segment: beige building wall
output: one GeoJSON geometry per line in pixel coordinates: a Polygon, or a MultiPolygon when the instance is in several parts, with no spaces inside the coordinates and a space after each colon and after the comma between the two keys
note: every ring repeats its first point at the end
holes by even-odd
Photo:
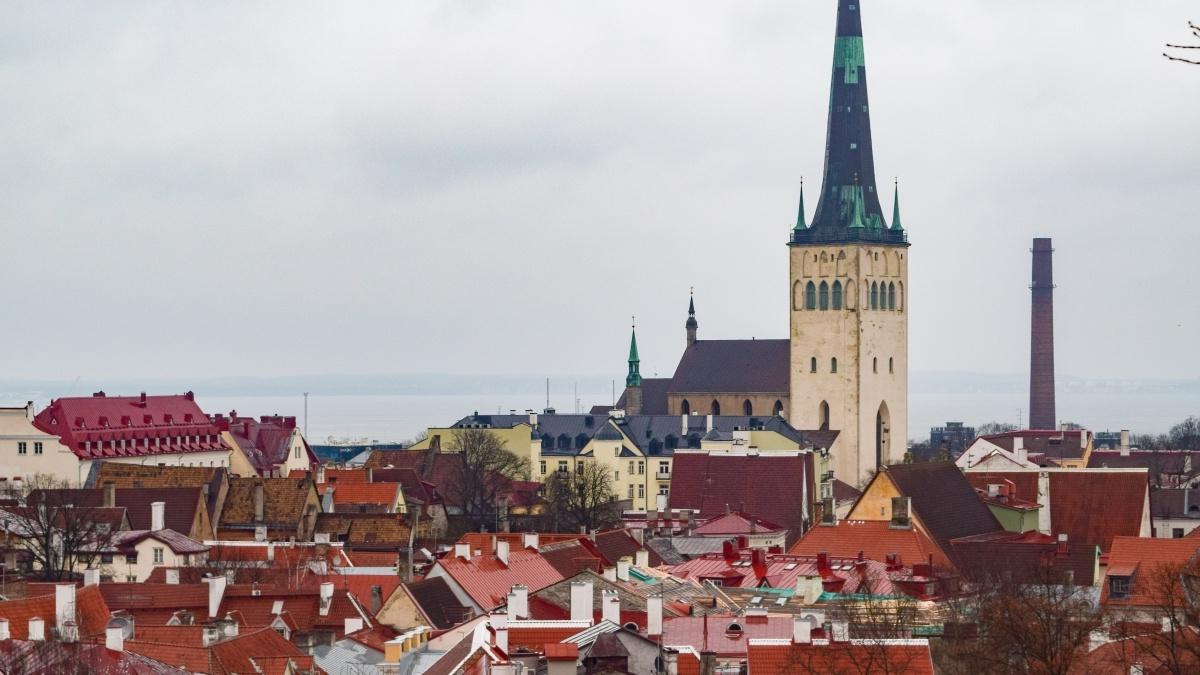
{"type": "Polygon", "coordinates": [[[802,429],[828,428],[841,431],[832,451],[835,476],[854,485],[867,478],[878,465],[900,462],[907,446],[907,346],[908,264],[906,247],[875,244],[791,246],[790,252],[791,294],[790,425],[802,429]],[[895,287],[895,309],[871,309],[871,283],[895,287]],[[807,309],[806,292],[809,281],[818,289],[823,282],[830,287],[829,309],[820,309],[819,292],[817,309],[807,309]],[[834,309],[832,286],[836,280],[843,288],[841,309],[834,309]]]}
{"type": "Polygon", "coordinates": [[[690,414],[713,415],[713,403],[718,404],[720,415],[750,415],[766,417],[774,415],[778,405],[785,416],[789,409],[789,392],[759,393],[750,394],[737,392],[723,393],[693,393],[669,393],[667,399],[668,414],[683,414],[685,402],[690,414]],[[747,414],[746,403],[750,403],[750,409],[747,414]]]}
{"type": "Polygon", "coordinates": [[[41,431],[31,423],[36,413],[31,402],[25,406],[0,408],[0,477],[10,486],[18,477],[26,481],[36,474],[52,475],[77,487],[87,475],[85,471],[81,473],[79,460],[72,450],[60,442],[58,437],[41,431]]]}
{"type": "MultiPolygon", "coordinates": [[[[132,562],[123,554],[113,554],[110,562],[98,561],[95,567],[100,570],[102,576],[111,577],[114,582],[141,583],[146,581],[156,567],[187,567],[203,565],[208,557],[206,553],[178,555],[174,553],[167,544],[151,536],[144,539],[135,546],[136,560],[132,562]],[[161,562],[156,562],[156,549],[162,555],[161,562]]],[[[86,562],[79,562],[75,570],[80,573],[89,566],[86,562]]]]}

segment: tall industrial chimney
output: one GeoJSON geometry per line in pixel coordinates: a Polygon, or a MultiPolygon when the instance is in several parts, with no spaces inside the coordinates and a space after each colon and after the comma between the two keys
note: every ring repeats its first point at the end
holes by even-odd
{"type": "Polygon", "coordinates": [[[1029,429],[1057,429],[1055,403],[1053,308],[1052,244],[1050,238],[1033,238],[1032,252],[1031,358],[1030,381],[1029,429]]]}

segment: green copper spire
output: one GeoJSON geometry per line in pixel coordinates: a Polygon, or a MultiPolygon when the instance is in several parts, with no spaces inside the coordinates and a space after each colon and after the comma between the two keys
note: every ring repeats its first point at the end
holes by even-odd
{"type": "Polygon", "coordinates": [[[863,229],[868,225],[864,221],[864,207],[862,186],[856,185],[851,188],[851,195],[850,216],[848,224],[848,228],[853,229],[863,229]]]}
{"type": "Polygon", "coordinates": [[[800,186],[800,194],[798,211],[797,222],[794,228],[796,230],[800,230],[807,229],[804,200],[803,181],[803,177],[801,177],[800,186]]]}
{"type": "Polygon", "coordinates": [[[631,333],[631,343],[628,362],[628,372],[626,380],[626,387],[640,387],[642,383],[642,379],[639,371],[640,363],[640,359],[638,353],[636,338],[636,323],[634,323],[631,333]]]}
{"type": "Polygon", "coordinates": [[[894,184],[894,199],[893,218],[891,228],[892,230],[901,231],[903,230],[900,214],[898,196],[898,179],[895,179],[894,184]]]}

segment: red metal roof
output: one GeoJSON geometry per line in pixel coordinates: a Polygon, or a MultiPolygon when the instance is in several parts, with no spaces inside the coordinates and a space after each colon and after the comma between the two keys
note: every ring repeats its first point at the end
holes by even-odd
{"type": "Polygon", "coordinates": [[[855,557],[861,551],[866,558],[881,561],[886,560],[889,554],[900,554],[902,562],[909,564],[927,562],[932,553],[936,565],[952,567],[948,558],[934,542],[917,527],[906,529],[892,529],[887,521],[839,521],[833,526],[819,525],[812,528],[787,551],[793,555],[815,556],[822,551],[836,557],[855,557]]]}
{"type": "Polygon", "coordinates": [[[34,424],[40,430],[55,435],[81,459],[220,451],[229,451],[217,428],[197,405],[191,392],[181,395],[122,397],[108,397],[101,392],[91,397],[62,398],[55,400],[35,417],[34,424]]]}
{"type": "Polygon", "coordinates": [[[782,639],[792,637],[794,621],[792,615],[771,615],[759,617],[728,615],[707,615],[700,617],[668,617],[663,620],[663,644],[671,647],[688,646],[700,652],[710,651],[723,658],[747,656],[750,639],[782,639]]]}
{"type": "MultiPolygon", "coordinates": [[[[33,618],[42,618],[48,630],[55,625],[56,617],[55,603],[56,597],[50,583],[43,586],[52,589],[50,594],[0,602],[0,618],[9,619],[9,631],[12,639],[28,639],[28,621],[33,618]]],[[[109,608],[97,585],[76,588],[76,619],[81,637],[103,633],[110,616],[109,608]]]]}
{"type": "Polygon", "coordinates": [[[773,532],[781,532],[787,528],[748,513],[735,511],[730,513],[715,517],[694,529],[692,534],[717,536],[726,535],[769,534],[773,532]]]}
{"type": "Polygon", "coordinates": [[[441,568],[485,611],[490,611],[506,602],[508,592],[513,585],[521,584],[526,585],[531,593],[562,580],[563,576],[536,551],[514,548],[509,554],[509,564],[505,565],[493,553],[474,556],[467,560],[449,555],[436,562],[434,570],[441,568]]]}

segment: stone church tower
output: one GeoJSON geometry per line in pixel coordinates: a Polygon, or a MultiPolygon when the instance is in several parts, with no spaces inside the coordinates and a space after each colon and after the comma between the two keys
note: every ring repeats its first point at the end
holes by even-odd
{"type": "Polygon", "coordinates": [[[907,446],[907,376],[908,242],[899,217],[898,190],[894,198],[891,225],[885,222],[874,172],[860,7],[862,0],[839,0],[823,181],[813,222],[806,224],[802,189],[798,218],[790,240],[791,305],[790,310],[789,423],[799,429],[835,429],[841,432],[832,450],[835,476],[854,485],[880,465],[902,461],[907,446]]]}

